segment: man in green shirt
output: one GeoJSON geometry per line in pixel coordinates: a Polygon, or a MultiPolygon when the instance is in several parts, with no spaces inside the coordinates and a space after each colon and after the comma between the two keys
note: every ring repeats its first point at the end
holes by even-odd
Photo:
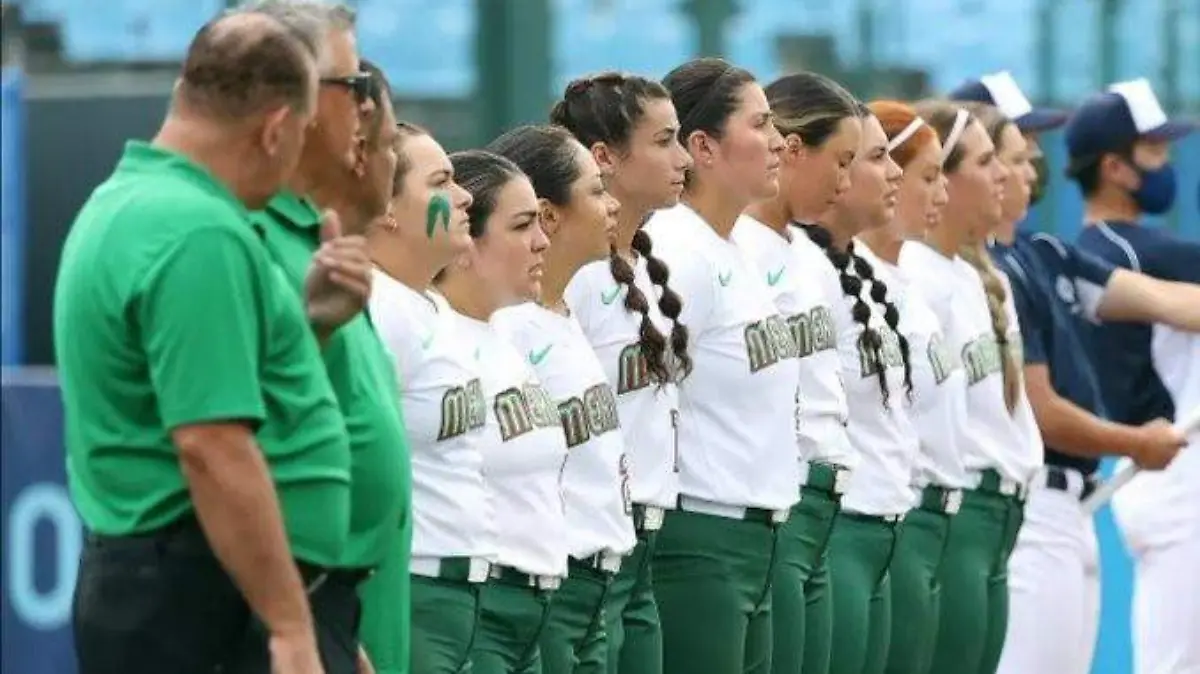
{"type": "MultiPolygon", "coordinates": [[[[340,572],[333,574],[311,598],[314,606],[330,606],[339,612],[338,632],[346,642],[358,642],[359,584],[385,560],[385,553],[403,551],[403,578],[386,583],[402,625],[384,653],[372,654],[380,671],[389,674],[407,670],[407,554],[410,544],[403,531],[409,525],[410,473],[407,440],[398,400],[399,389],[392,360],[377,335],[365,311],[324,340],[323,357],[348,430],[351,449],[351,532],[340,562],[340,572]]],[[[253,218],[263,230],[268,250],[298,292],[303,291],[307,267],[321,244],[322,215],[319,207],[336,211],[345,236],[361,239],[369,224],[386,212],[396,165],[396,122],[384,74],[375,70],[373,99],[361,115],[362,134],[352,148],[332,137],[326,117],[341,118],[332,95],[319,98],[316,120],[308,134],[299,167],[287,187],[253,218]]],[[[250,6],[286,21],[298,13],[325,18],[328,46],[321,76],[331,77],[340,70],[364,70],[354,52],[350,11],[310,2],[291,3],[265,2],[250,6]]]]}
{"type": "Polygon", "coordinates": [[[349,317],[345,308],[366,300],[342,289],[336,279],[360,280],[339,251],[331,251],[313,266],[308,311],[278,270],[249,220],[249,209],[261,208],[294,171],[317,103],[316,36],[258,13],[218,18],[201,28],[189,47],[164,125],[151,143],[130,142],[109,180],[97,188],[78,215],[65,243],[55,291],[54,314],[55,345],[65,412],[69,489],[88,531],[77,581],[73,624],[80,674],[161,672],[208,674],[229,660],[252,615],[264,623],[273,665],[279,671],[312,674],[334,670],[322,665],[306,589],[339,562],[349,534],[349,453],[345,430],[312,330],[331,332],[349,317]]]}

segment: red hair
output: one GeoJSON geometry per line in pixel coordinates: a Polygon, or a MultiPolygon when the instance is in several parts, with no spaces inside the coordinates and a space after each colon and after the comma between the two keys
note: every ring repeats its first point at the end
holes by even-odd
{"type": "MultiPolygon", "coordinates": [[[[917,110],[902,102],[893,100],[880,100],[871,102],[868,106],[871,112],[880,122],[889,140],[897,136],[918,117],[917,110]]],[[[914,158],[919,150],[937,139],[937,132],[927,124],[922,124],[910,137],[890,152],[893,159],[903,168],[914,158]]]]}

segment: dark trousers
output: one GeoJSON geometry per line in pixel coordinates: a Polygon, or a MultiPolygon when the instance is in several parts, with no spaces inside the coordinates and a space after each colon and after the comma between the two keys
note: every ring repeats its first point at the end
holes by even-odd
{"type": "MultiPolygon", "coordinates": [[[[270,673],[266,636],[236,586],[215,557],[197,522],[190,518],[145,535],[112,537],[87,534],[74,595],[73,626],[79,674],[133,674],[171,672],[175,674],[211,674],[215,672],[270,673]]],[[[354,674],[356,667],[356,632],[358,605],[352,582],[359,574],[329,573],[300,564],[307,583],[326,577],[310,596],[322,656],[327,674],[354,674]]]]}

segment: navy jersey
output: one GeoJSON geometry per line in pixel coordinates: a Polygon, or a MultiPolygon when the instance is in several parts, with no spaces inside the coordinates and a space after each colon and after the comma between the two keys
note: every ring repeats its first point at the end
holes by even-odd
{"type": "MultiPolygon", "coordinates": [[[[1025,364],[1045,364],[1048,368],[1052,386],[1059,395],[1096,415],[1104,416],[1105,412],[1096,373],[1086,353],[1087,331],[1092,323],[1105,288],[1114,270],[1113,266],[1049,235],[1019,231],[1011,246],[996,245],[991,250],[994,260],[1009,276],[1022,333],[1025,364]]],[[[1094,472],[1099,464],[1099,460],[1065,454],[1046,446],[1046,464],[1075,468],[1087,474],[1094,472]]]]}
{"type": "MultiPolygon", "coordinates": [[[[1091,327],[1089,344],[1094,365],[1098,375],[1106,408],[1114,420],[1131,424],[1140,424],[1159,417],[1172,419],[1174,414],[1173,400],[1153,367],[1151,355],[1152,325],[1132,323],[1108,323],[1091,327]]],[[[1200,283],[1200,242],[1187,241],[1166,230],[1122,222],[1103,222],[1083,229],[1078,240],[1079,248],[1118,266],[1166,280],[1200,283]]]]}

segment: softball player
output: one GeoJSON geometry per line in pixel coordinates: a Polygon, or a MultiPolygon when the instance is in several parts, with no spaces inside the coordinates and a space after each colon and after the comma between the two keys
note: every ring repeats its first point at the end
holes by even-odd
{"type": "Polygon", "coordinates": [[[624,441],[619,425],[615,394],[594,351],[563,298],[568,281],[585,264],[606,257],[614,230],[618,204],[605,190],[598,167],[590,152],[562,128],[524,126],[508,132],[490,143],[489,149],[512,160],[529,176],[540,202],[540,223],[552,245],[547,254],[538,302],[504,309],[492,317],[494,327],[524,354],[558,409],[569,452],[561,478],[567,522],[569,576],[556,597],[541,643],[544,670],[549,674],[606,673],[608,668],[604,609],[613,579],[635,544],[624,441]]]}
{"type": "Polygon", "coordinates": [[[896,199],[896,215],[889,225],[864,232],[859,238],[880,259],[872,260],[879,274],[887,278],[901,312],[901,329],[913,346],[914,402],[911,415],[920,439],[921,452],[912,477],[916,507],[908,514],[890,570],[893,601],[892,637],[888,653],[888,672],[924,674],[930,670],[939,627],[941,600],[940,570],[953,517],[961,504],[962,490],[972,487],[960,446],[967,432],[966,405],[967,381],[960,343],[967,331],[962,308],[953,312],[944,280],[952,260],[939,255],[922,268],[912,269],[911,258],[931,250],[923,241],[930,230],[941,224],[941,212],[948,199],[943,170],[943,149],[938,135],[907,105],[892,101],[877,101],[870,105],[888,137],[888,152],[905,170],[896,199]],[[908,251],[909,265],[902,270],[898,265],[910,246],[926,250],[908,251]],[[937,273],[943,277],[941,283],[928,282],[937,273]]]}
{"type": "MultiPolygon", "coordinates": [[[[1175,194],[1175,179],[1168,144],[1193,130],[1189,123],[1168,120],[1146,80],[1114,84],[1106,93],[1090,98],[1079,107],[1066,130],[1071,172],[1085,199],[1085,227],[1077,240],[1079,247],[1115,265],[1163,279],[1200,284],[1200,243],[1180,238],[1165,229],[1138,226],[1142,214],[1160,215],[1171,208],[1175,194]]],[[[1200,649],[1194,636],[1200,632],[1200,590],[1180,585],[1195,574],[1183,570],[1199,558],[1192,540],[1200,524],[1200,513],[1193,492],[1196,458],[1186,451],[1162,474],[1146,476],[1123,490],[1116,512],[1125,535],[1137,558],[1135,654],[1140,672],[1188,671],[1200,667],[1200,649]]],[[[1187,349],[1200,339],[1186,334],[1141,324],[1104,324],[1092,327],[1091,353],[1106,408],[1113,419],[1130,424],[1192,411],[1184,400],[1172,399],[1172,393],[1184,393],[1188,367],[1187,349]],[[1174,390],[1165,385],[1173,377],[1174,390]]]]}
{"type": "Polygon", "coordinates": [[[679,384],[679,496],[677,508],[666,515],[653,560],[654,588],[662,622],[664,670],[667,674],[738,674],[769,669],[771,654],[771,580],[775,564],[778,529],[797,499],[798,469],[795,448],[795,404],[798,376],[795,344],[772,302],[770,290],[730,234],[740,213],[752,202],[774,196],[778,190],[780,138],[773,125],[767,99],[751,74],[719,59],[698,59],[677,67],[663,79],[680,118],[679,136],[693,159],[681,205],[654,213],[646,227],[658,253],[671,269],[672,285],[684,303],[680,321],[690,329],[689,351],[694,367],[679,384]]]}
{"type": "Polygon", "coordinates": [[[951,523],[950,534],[939,575],[943,593],[931,672],[990,672],[1000,649],[989,645],[993,637],[1003,638],[1007,613],[1007,585],[1003,570],[1020,522],[1020,495],[1033,470],[1021,463],[1022,436],[1012,416],[1020,397],[1019,372],[1005,344],[1008,338],[1002,303],[989,302],[978,274],[959,254],[964,244],[981,239],[1001,218],[1001,195],[1014,180],[1008,167],[997,159],[994,145],[983,125],[962,106],[943,102],[926,102],[915,107],[923,122],[937,132],[948,199],[944,212],[928,230],[923,245],[905,245],[899,260],[936,306],[966,376],[966,429],[958,440],[967,480],[960,511],[951,523]]]}
{"type": "Polygon", "coordinates": [[[1023,335],[1026,389],[1046,446],[1046,467],[1034,480],[1024,514],[1026,518],[1010,562],[1010,619],[999,672],[1085,672],[1090,666],[1098,619],[1099,586],[1093,524],[1078,502],[1093,489],[1093,475],[1102,454],[1127,454],[1143,467],[1162,469],[1184,443],[1178,433],[1162,420],[1135,427],[1104,421],[1095,372],[1083,356],[1085,340],[1081,318],[1132,321],[1167,321],[1185,329],[1195,329],[1200,314],[1200,300],[1189,286],[1158,281],[1111,266],[1048,235],[1016,231],[1014,222],[1001,222],[991,254],[1011,280],[1023,335]]]}
{"type": "MultiPolygon", "coordinates": [[[[567,530],[560,489],[560,476],[567,449],[558,414],[548,394],[539,384],[526,358],[488,324],[496,310],[538,297],[543,267],[543,252],[549,243],[538,224],[538,203],[532,187],[519,168],[506,159],[479,150],[451,155],[455,181],[470,192],[469,229],[473,244],[441,272],[434,284],[454,311],[451,315],[460,349],[477,364],[485,417],[480,447],[483,457],[483,473],[494,530],[494,558],[479,603],[477,635],[469,648],[473,674],[531,674],[542,671],[539,641],[548,619],[552,596],[567,573],[567,530]]],[[[455,633],[452,623],[441,628],[447,636],[455,633]]],[[[450,621],[454,612],[446,611],[439,619],[450,621]]]]}
{"type": "Polygon", "coordinates": [[[773,294],[776,307],[787,322],[800,357],[797,432],[800,465],[799,500],[780,532],[779,561],[772,583],[773,644],[772,670],[775,674],[824,673],[828,671],[832,623],[832,608],[825,551],[840,504],[840,492],[856,459],[845,429],[848,413],[835,340],[841,326],[834,325],[834,307],[841,292],[837,275],[820,252],[798,244],[804,237],[796,232],[793,221],[813,221],[849,189],[849,167],[859,146],[862,126],[856,101],[837,83],[810,72],[784,77],[766,89],[777,127],[784,136],[779,196],[754,205],[737,221],[732,239],[746,251],[773,294]]]}
{"type": "Polygon", "coordinates": [[[441,146],[429,135],[406,125],[402,134],[390,213],[368,233],[369,250],[376,267],[369,307],[372,320],[393,357],[400,386],[400,399],[411,449],[414,528],[410,563],[412,623],[411,667],[412,671],[453,674],[469,666],[469,651],[476,632],[480,584],[487,579],[489,559],[494,555],[491,514],[483,478],[481,446],[484,438],[485,408],[478,364],[459,337],[453,313],[446,301],[430,288],[435,276],[471,245],[467,212],[472,196],[454,182],[453,167],[441,146]],[[441,222],[425,222],[441,215],[441,222]]]}
{"type": "Polygon", "coordinates": [[[828,543],[834,621],[830,673],[881,673],[885,670],[890,638],[892,609],[889,568],[895,552],[903,519],[913,505],[911,484],[920,444],[908,413],[913,388],[910,342],[900,328],[900,315],[887,286],[869,260],[856,252],[862,248],[852,238],[867,229],[884,226],[894,215],[894,205],[902,173],[887,151],[888,140],[879,121],[860,104],[863,131],[859,149],[851,169],[851,188],[822,218],[822,226],[807,227],[810,239],[822,248],[840,276],[843,294],[837,311],[850,313],[852,328],[838,335],[838,346],[847,394],[858,403],[849,406],[848,435],[859,459],[842,500],[843,507],[828,543]]]}
{"type": "Polygon", "coordinates": [[[618,412],[627,446],[634,525],[638,542],[612,583],[606,608],[610,674],[657,674],[662,668],[661,631],[652,587],[650,562],[665,510],[674,508],[678,495],[676,423],[678,413],[677,372],[690,368],[686,328],[678,321],[681,308],[679,296],[667,286],[670,271],[653,253],[651,239],[641,226],[652,210],[676,205],[690,159],[678,141],[678,121],[668,92],[659,83],[636,76],[606,73],[573,81],[551,113],[552,122],[569,130],[593,155],[608,191],[621,203],[613,247],[608,260],[589,263],[571,278],[565,299],[604,366],[610,384],[617,392],[618,412]]]}
{"type": "MultiPolygon", "coordinates": [[[[1195,487],[1200,476],[1200,439],[1192,434],[1189,446],[1161,473],[1142,473],[1113,496],[1114,515],[1135,561],[1133,608],[1134,673],[1143,674],[1200,670],[1200,644],[1194,636],[1200,632],[1200,577],[1194,572],[1200,560],[1200,494],[1195,487]]],[[[1185,413],[1200,408],[1200,336],[1156,326],[1152,348],[1155,369],[1179,410],[1185,413]]]]}

